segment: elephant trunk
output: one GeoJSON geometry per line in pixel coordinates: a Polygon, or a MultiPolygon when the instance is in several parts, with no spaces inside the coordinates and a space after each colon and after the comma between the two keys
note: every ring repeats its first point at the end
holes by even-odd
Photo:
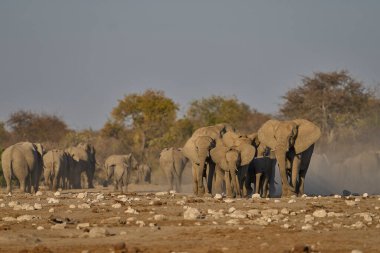
{"type": "Polygon", "coordinates": [[[286,195],[284,196],[290,195],[295,192],[294,188],[289,185],[287,176],[286,171],[286,150],[283,148],[277,148],[275,151],[276,158],[278,162],[281,179],[282,185],[282,195],[286,195]]]}
{"type": "Polygon", "coordinates": [[[232,187],[235,189],[236,197],[240,196],[241,197],[240,185],[238,179],[236,172],[236,169],[234,169],[230,171],[231,175],[232,187]]]}
{"type": "Polygon", "coordinates": [[[203,183],[203,179],[204,171],[206,166],[206,162],[209,156],[209,154],[208,150],[200,150],[199,155],[199,162],[197,175],[198,187],[198,195],[200,195],[204,194],[205,191],[203,183]]]}

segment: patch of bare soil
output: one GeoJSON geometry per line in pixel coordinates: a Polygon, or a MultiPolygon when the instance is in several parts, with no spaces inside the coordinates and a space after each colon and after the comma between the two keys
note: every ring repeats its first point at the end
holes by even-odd
{"type": "MultiPolygon", "coordinates": [[[[135,186],[131,185],[129,194],[114,193],[109,188],[100,188],[76,191],[63,191],[58,194],[43,191],[39,196],[20,193],[15,193],[10,197],[5,194],[0,194],[0,252],[46,253],[53,252],[205,252],[211,253],[238,252],[353,252],[380,252],[380,246],[380,201],[379,196],[359,197],[352,196],[310,197],[271,199],[228,199],[198,198],[187,194],[170,193],[162,191],[163,187],[151,185],[135,186]]],[[[189,184],[184,190],[192,189],[189,184]]]]}

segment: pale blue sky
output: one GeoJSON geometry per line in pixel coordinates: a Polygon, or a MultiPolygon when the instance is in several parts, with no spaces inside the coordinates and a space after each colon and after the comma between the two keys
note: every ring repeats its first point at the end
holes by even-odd
{"type": "Polygon", "coordinates": [[[235,96],[260,112],[275,113],[285,92],[299,84],[301,77],[319,71],[349,70],[354,77],[370,85],[380,82],[380,0],[338,0],[300,1],[280,0],[276,1],[200,0],[185,1],[175,0],[98,1],[94,0],[0,0],[0,121],[5,121],[11,112],[23,109],[60,115],[74,129],[88,128],[101,129],[111,110],[124,95],[133,92],[141,92],[148,88],[159,89],[181,106],[181,114],[185,111],[190,101],[213,95],[235,96]]]}

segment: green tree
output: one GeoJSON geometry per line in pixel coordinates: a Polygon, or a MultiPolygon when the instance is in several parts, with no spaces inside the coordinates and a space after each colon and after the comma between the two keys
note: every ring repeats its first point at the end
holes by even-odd
{"type": "Polygon", "coordinates": [[[285,102],[280,108],[280,114],[285,118],[304,118],[312,121],[319,125],[328,142],[330,142],[337,138],[337,132],[341,135],[344,133],[355,131],[360,125],[369,103],[369,99],[372,97],[372,93],[364,87],[363,83],[354,79],[347,71],[343,70],[344,71],[326,72],[328,73],[318,72],[311,77],[303,77],[299,86],[293,89],[289,90],[283,98],[285,102]]]}
{"type": "Polygon", "coordinates": [[[27,140],[33,142],[57,142],[65,136],[69,130],[66,124],[63,120],[58,117],[54,115],[42,114],[33,113],[29,111],[21,110],[11,114],[9,120],[8,118],[7,125],[11,128],[11,133],[14,137],[16,141],[27,140]]]}
{"type": "Polygon", "coordinates": [[[133,139],[133,143],[138,143],[139,145],[138,151],[144,154],[146,149],[158,138],[161,138],[170,128],[175,123],[176,117],[176,111],[178,110],[178,106],[174,103],[172,99],[166,97],[163,91],[157,91],[148,89],[142,94],[137,94],[135,93],[127,95],[121,100],[118,101],[118,105],[112,109],[111,118],[105,125],[102,130],[102,134],[118,138],[121,136],[128,136],[133,139]]]}
{"type": "Polygon", "coordinates": [[[238,101],[236,97],[211,96],[211,97],[191,102],[190,107],[187,112],[186,116],[193,124],[195,128],[223,123],[228,123],[230,124],[239,130],[246,133],[250,133],[257,130],[261,125],[263,123],[270,118],[269,115],[262,114],[251,108],[245,103],[238,101]]]}

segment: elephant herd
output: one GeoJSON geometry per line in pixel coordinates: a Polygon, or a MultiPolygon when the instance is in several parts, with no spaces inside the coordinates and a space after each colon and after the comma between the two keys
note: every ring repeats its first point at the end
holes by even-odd
{"type": "Polygon", "coordinates": [[[257,133],[253,133],[249,135],[241,135],[228,124],[219,124],[198,129],[193,134],[187,141],[182,150],[182,154],[191,161],[193,180],[193,193],[198,196],[222,193],[224,188],[228,196],[247,196],[253,193],[259,194],[263,197],[269,197],[270,182],[274,183],[274,168],[278,162],[282,185],[282,196],[304,194],[304,182],[313,151],[315,142],[320,138],[321,133],[319,128],[308,120],[298,119],[290,121],[270,120],[263,124],[257,133]],[[251,184],[255,185],[253,190],[251,184]]]}
{"type": "Polygon", "coordinates": [[[80,143],[76,146],[70,147],[64,150],[54,149],[46,152],[41,144],[37,143],[21,142],[10,146],[3,151],[1,159],[4,177],[7,185],[7,192],[11,193],[11,180],[12,176],[16,177],[19,181],[21,191],[26,192],[31,192],[33,187],[34,192],[38,191],[41,174],[43,174],[46,186],[53,191],[58,188],[69,189],[81,188],[81,175],[83,172],[87,175],[88,188],[93,188],[93,181],[96,163],[95,156],[95,150],[92,145],[84,143],[80,143]]]}
{"type": "MultiPolygon", "coordinates": [[[[309,121],[302,119],[297,119],[289,121],[270,120],[263,124],[257,133],[243,135],[239,133],[228,124],[220,124],[200,128],[195,131],[182,148],[166,148],[160,153],[159,166],[166,177],[171,189],[181,190],[181,184],[182,174],[187,163],[191,162],[193,183],[193,194],[200,196],[226,192],[226,196],[248,196],[254,193],[267,198],[274,183],[275,166],[278,164],[281,179],[283,196],[303,194],[305,178],[313,152],[315,142],[320,138],[321,133],[319,128],[309,121]]],[[[41,144],[22,142],[13,145],[5,149],[2,155],[2,164],[4,176],[7,184],[7,192],[11,192],[11,179],[13,175],[19,180],[21,191],[29,192],[38,190],[40,178],[43,172],[46,187],[54,191],[58,188],[67,189],[82,188],[81,178],[82,172],[86,175],[88,187],[92,189],[96,163],[94,146],[86,143],[82,143],[64,150],[55,149],[45,152],[41,144]]],[[[151,183],[151,170],[149,166],[143,164],[139,164],[132,154],[127,155],[111,155],[105,160],[104,165],[108,181],[113,180],[115,189],[126,193],[128,184],[131,180],[151,183]]]]}

